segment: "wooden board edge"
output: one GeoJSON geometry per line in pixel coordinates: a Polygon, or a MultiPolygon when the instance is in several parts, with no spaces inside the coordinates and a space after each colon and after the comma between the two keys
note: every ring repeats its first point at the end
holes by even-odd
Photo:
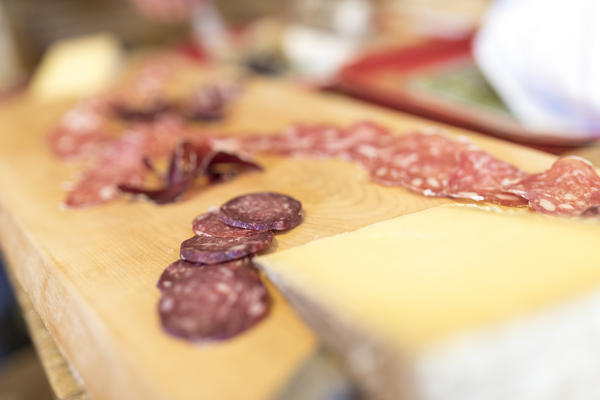
{"type": "Polygon", "coordinates": [[[20,225],[8,212],[5,206],[0,201],[0,244],[10,272],[25,291],[33,307],[38,313],[40,318],[69,364],[77,371],[81,373],[80,377],[90,396],[96,400],[125,399],[136,399],[153,400],[159,398],[149,385],[145,383],[143,377],[133,373],[131,368],[117,366],[131,365],[118,351],[105,343],[108,333],[103,327],[98,317],[87,307],[82,299],[78,298],[76,290],[70,287],[57,271],[51,271],[51,260],[45,257],[46,253],[29,238],[20,225]],[[61,330],[54,327],[69,326],[69,330],[61,330]],[[63,310],[56,309],[56,304],[63,304],[63,310]],[[144,388],[141,392],[129,388],[144,388]],[[77,310],[76,314],[65,310],[77,310]],[[104,369],[97,366],[111,366],[104,369]]]}
{"type": "Polygon", "coordinates": [[[89,400],[89,399],[79,379],[77,374],[68,363],[32,305],[28,296],[12,274],[10,269],[8,269],[9,279],[13,288],[18,303],[24,319],[31,339],[49,382],[56,400],[89,400]]]}

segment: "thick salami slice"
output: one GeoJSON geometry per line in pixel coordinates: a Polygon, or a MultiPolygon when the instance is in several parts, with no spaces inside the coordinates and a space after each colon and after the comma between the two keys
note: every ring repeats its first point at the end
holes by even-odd
{"type": "Polygon", "coordinates": [[[302,219],[302,206],[299,201],[289,196],[272,192],[263,192],[237,196],[220,207],[220,216],[223,222],[231,226],[259,231],[278,230],[285,230],[293,228],[301,223],[302,219]]]}
{"type": "Polygon", "coordinates": [[[449,178],[458,165],[458,153],[469,147],[468,143],[453,141],[441,134],[431,134],[415,133],[398,138],[395,148],[386,157],[375,162],[371,166],[371,175],[373,180],[382,184],[390,186],[402,186],[426,196],[445,196],[449,178]]]}
{"type": "Polygon", "coordinates": [[[256,231],[229,226],[222,221],[218,211],[210,211],[195,218],[192,223],[192,228],[196,235],[201,236],[210,236],[230,238],[250,237],[256,235],[256,231]]]}
{"type": "Polygon", "coordinates": [[[267,289],[262,283],[258,273],[249,260],[208,266],[191,267],[193,272],[189,273],[186,278],[168,280],[172,283],[163,292],[158,307],[159,314],[164,330],[173,335],[191,341],[200,341],[226,339],[236,335],[252,327],[268,314],[270,307],[270,299],[267,289]]]}
{"type": "Polygon", "coordinates": [[[594,207],[600,205],[600,178],[591,164],[585,160],[577,157],[566,157],[558,160],[547,170],[541,173],[530,175],[508,188],[509,192],[523,197],[529,200],[530,207],[539,212],[558,215],[577,216],[594,207]]]}
{"type": "Polygon", "coordinates": [[[198,269],[203,267],[202,265],[190,263],[186,261],[182,260],[177,260],[171,264],[164,270],[159,279],[157,283],[157,286],[161,291],[171,289],[174,283],[179,281],[184,280],[192,276],[198,269]]]}
{"type": "Polygon", "coordinates": [[[528,202],[525,198],[507,192],[505,188],[526,177],[527,173],[509,163],[498,159],[483,150],[476,149],[464,150],[459,155],[458,166],[449,178],[447,194],[451,197],[481,201],[487,201],[507,206],[527,206],[528,202]]]}
{"type": "MultiPolygon", "coordinates": [[[[206,265],[190,263],[183,260],[177,260],[168,266],[161,275],[157,283],[157,288],[162,291],[171,289],[175,283],[189,278],[198,273],[202,274],[201,268],[210,268],[214,265],[206,265]]],[[[251,266],[252,264],[250,258],[244,258],[217,265],[227,265],[232,267],[241,266],[251,266]]]]}
{"type": "Polygon", "coordinates": [[[186,240],[181,244],[180,255],[181,259],[192,263],[209,264],[216,264],[245,257],[261,251],[269,246],[273,238],[272,232],[267,231],[265,232],[255,232],[254,235],[246,237],[226,237],[204,236],[195,236],[186,240]]]}

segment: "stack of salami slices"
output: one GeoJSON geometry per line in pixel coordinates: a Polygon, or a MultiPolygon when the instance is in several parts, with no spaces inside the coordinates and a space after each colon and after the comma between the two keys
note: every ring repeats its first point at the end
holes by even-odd
{"type": "Polygon", "coordinates": [[[399,135],[395,135],[380,125],[368,121],[354,124],[344,129],[329,125],[311,125],[299,124],[288,128],[281,133],[269,136],[252,136],[241,139],[240,144],[241,149],[250,153],[262,152],[290,156],[323,158],[332,157],[350,160],[361,164],[367,169],[373,181],[388,186],[400,186],[422,195],[476,201],[484,201],[507,206],[527,206],[536,211],[549,214],[568,216],[597,215],[600,211],[600,177],[588,161],[575,157],[566,157],[558,160],[549,170],[536,174],[530,174],[507,162],[497,158],[474,144],[464,137],[454,140],[435,130],[399,135]]]}
{"type": "Polygon", "coordinates": [[[170,334],[191,341],[200,341],[229,338],[252,327],[267,315],[270,307],[269,294],[251,260],[252,255],[268,248],[273,239],[273,232],[291,229],[300,224],[303,218],[301,202],[287,195],[270,192],[243,195],[232,199],[217,209],[211,210],[195,218],[192,224],[195,235],[181,244],[180,259],[167,267],[156,284],[163,294],[158,307],[163,328],[170,334]]]}

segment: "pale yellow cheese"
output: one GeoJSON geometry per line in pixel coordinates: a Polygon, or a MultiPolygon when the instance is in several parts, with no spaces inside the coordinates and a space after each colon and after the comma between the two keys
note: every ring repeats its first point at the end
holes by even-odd
{"type": "Polygon", "coordinates": [[[574,221],[527,213],[510,214],[483,210],[465,206],[452,205],[438,207],[369,226],[354,232],[342,234],[256,259],[276,283],[292,288],[327,310],[351,319],[359,326],[376,333],[404,349],[414,350],[472,328],[488,326],[550,306],[598,287],[600,283],[600,224],[574,221]]]}
{"type": "Polygon", "coordinates": [[[97,34],[70,39],[66,39],[55,43],[46,53],[32,80],[30,91],[32,95],[44,101],[58,100],[89,95],[105,89],[112,83],[122,58],[122,53],[118,39],[111,34],[97,34]]]}

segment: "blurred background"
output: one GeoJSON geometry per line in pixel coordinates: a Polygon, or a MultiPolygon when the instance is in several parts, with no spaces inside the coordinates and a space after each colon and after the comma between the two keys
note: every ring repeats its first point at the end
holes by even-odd
{"type": "MultiPolygon", "coordinates": [[[[201,62],[227,63],[242,67],[249,73],[274,75],[322,90],[333,91],[374,103],[493,135],[559,154],[584,146],[592,146],[598,135],[600,101],[592,83],[599,82],[594,70],[598,52],[595,28],[589,28],[598,14],[590,5],[595,1],[479,0],[155,0],[0,0],[0,103],[29,88],[42,96],[56,96],[51,84],[59,79],[49,72],[52,63],[71,62],[66,50],[70,46],[83,48],[108,63],[78,63],[79,69],[100,76],[106,71],[95,71],[100,64],[110,66],[118,63],[129,54],[153,48],[168,48],[187,54],[201,62]],[[587,34],[576,27],[588,26],[587,34]],[[57,61],[60,52],[67,61],[57,61]],[[557,24],[561,19],[572,22],[557,24]]],[[[51,399],[50,389],[30,343],[7,277],[0,272],[0,399],[51,399]]]]}

